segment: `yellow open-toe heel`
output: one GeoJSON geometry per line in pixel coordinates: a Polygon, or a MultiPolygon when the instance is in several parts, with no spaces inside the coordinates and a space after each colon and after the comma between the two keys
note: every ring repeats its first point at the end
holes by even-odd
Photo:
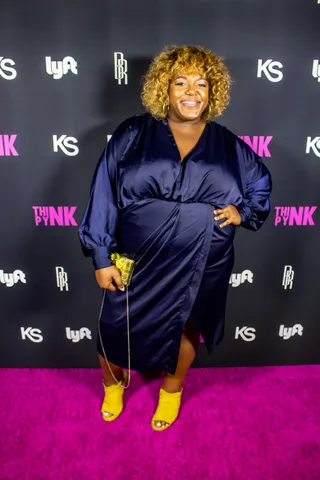
{"type": "Polygon", "coordinates": [[[126,385],[128,377],[128,373],[125,371],[123,371],[123,380],[116,384],[108,386],[103,385],[104,387],[105,394],[101,410],[103,420],[110,422],[115,420],[122,413],[123,407],[123,402],[124,386],[126,385]],[[107,415],[111,413],[113,415],[107,415]]]}
{"type": "Polygon", "coordinates": [[[152,419],[151,425],[154,430],[158,431],[162,431],[168,428],[175,421],[178,416],[181,402],[181,396],[183,389],[179,392],[171,393],[167,392],[161,388],[160,390],[158,406],[154,415],[152,419]],[[169,425],[162,426],[158,426],[154,425],[158,422],[165,422],[169,425]]]}

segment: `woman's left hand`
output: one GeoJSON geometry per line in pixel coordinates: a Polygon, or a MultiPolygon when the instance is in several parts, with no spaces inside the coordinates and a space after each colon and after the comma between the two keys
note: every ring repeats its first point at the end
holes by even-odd
{"type": "Polygon", "coordinates": [[[218,220],[227,219],[223,223],[219,225],[220,229],[230,224],[236,225],[240,225],[241,223],[241,218],[239,213],[237,209],[234,205],[230,205],[222,209],[217,209],[212,212],[216,215],[213,219],[218,220]]]}

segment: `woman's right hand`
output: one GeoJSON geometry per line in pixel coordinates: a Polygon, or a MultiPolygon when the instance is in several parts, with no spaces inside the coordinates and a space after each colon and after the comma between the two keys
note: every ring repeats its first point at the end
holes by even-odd
{"type": "Polygon", "coordinates": [[[126,289],[121,279],[120,271],[116,266],[112,265],[112,266],[96,270],[95,272],[96,280],[100,288],[105,289],[112,291],[116,291],[118,288],[123,291],[126,289]]]}

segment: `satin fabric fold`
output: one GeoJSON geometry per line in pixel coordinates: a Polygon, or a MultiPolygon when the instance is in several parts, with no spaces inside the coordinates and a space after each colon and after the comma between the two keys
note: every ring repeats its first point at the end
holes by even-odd
{"type": "MultiPolygon", "coordinates": [[[[129,118],[117,128],[102,154],[92,181],[90,199],[79,230],[80,241],[85,255],[91,255],[96,269],[111,265],[109,254],[114,250],[136,260],[135,268],[129,290],[131,361],[131,369],[143,371],[156,366],[170,373],[175,373],[183,327],[189,316],[198,326],[208,349],[212,350],[223,338],[225,309],[229,279],[234,261],[233,243],[236,227],[231,225],[221,229],[214,219],[213,210],[234,204],[239,210],[243,227],[257,231],[267,218],[270,208],[271,177],[261,159],[241,140],[229,130],[215,122],[207,124],[197,144],[182,162],[167,120],[157,120],[147,113],[129,118]]],[[[126,296],[122,291],[105,291],[101,315],[100,327],[104,348],[109,361],[127,369],[126,296]]],[[[98,340],[98,352],[103,353],[98,340]]]]}

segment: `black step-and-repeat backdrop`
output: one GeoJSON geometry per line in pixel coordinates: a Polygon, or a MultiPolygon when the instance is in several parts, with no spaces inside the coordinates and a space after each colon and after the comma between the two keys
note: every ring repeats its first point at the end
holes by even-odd
{"type": "Polygon", "coordinates": [[[200,44],[223,56],[234,80],[231,104],[219,121],[245,140],[263,159],[272,173],[274,184],[271,214],[263,229],[256,233],[239,229],[236,241],[236,263],[231,278],[224,340],[210,357],[201,344],[195,366],[271,365],[320,363],[320,248],[320,115],[320,0],[164,0],[157,2],[142,0],[93,0],[86,2],[56,0],[52,2],[1,0],[0,57],[0,312],[1,317],[0,366],[19,367],[97,367],[95,337],[102,292],[96,284],[92,262],[82,256],[77,231],[87,201],[92,174],[106,140],[122,120],[143,110],[140,101],[141,79],[152,57],[167,45],[200,44]]]}

